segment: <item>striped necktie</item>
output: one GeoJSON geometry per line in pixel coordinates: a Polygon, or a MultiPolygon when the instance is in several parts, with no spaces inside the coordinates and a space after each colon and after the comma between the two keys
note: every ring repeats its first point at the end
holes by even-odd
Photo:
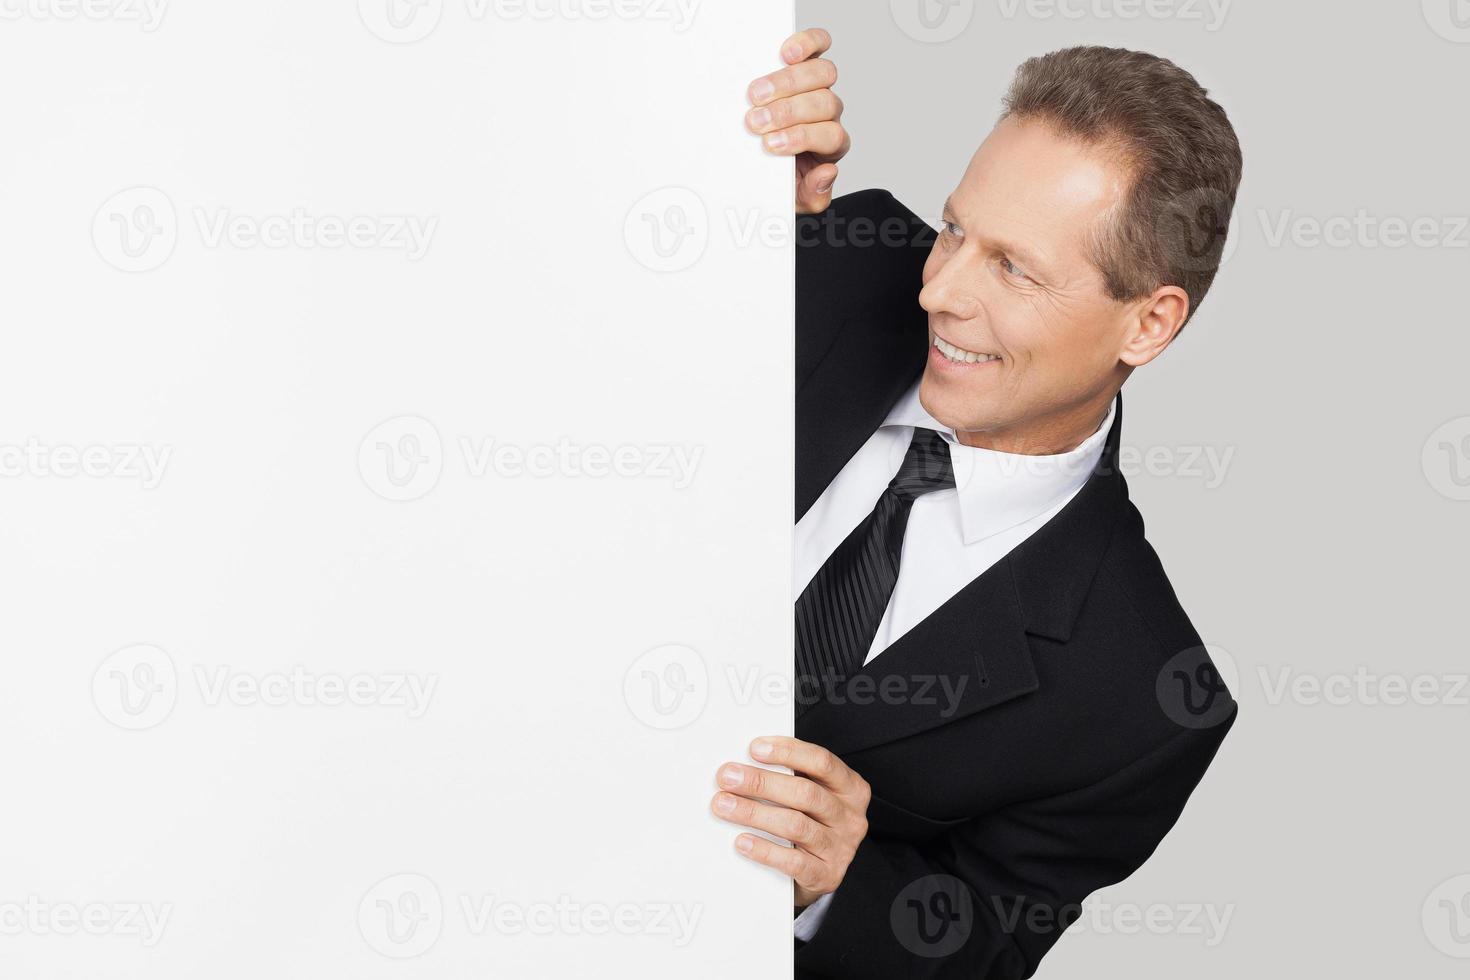
{"type": "Polygon", "coordinates": [[[798,693],[845,678],[863,665],[898,579],[903,539],[913,502],[922,495],[956,486],[948,443],[934,430],[916,428],[903,462],[869,514],[835,550],[801,594],[795,603],[797,687],[798,693]]]}

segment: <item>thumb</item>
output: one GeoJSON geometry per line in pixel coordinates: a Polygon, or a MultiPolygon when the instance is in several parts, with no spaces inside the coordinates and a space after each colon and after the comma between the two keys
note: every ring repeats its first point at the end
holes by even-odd
{"type": "Polygon", "coordinates": [[[797,188],[797,212],[809,214],[825,211],[830,205],[834,186],[838,175],[838,167],[834,164],[823,164],[813,169],[799,178],[797,188]]]}

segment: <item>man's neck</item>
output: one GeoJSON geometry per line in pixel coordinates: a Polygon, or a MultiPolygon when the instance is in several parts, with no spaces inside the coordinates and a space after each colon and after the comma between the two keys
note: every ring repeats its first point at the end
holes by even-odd
{"type": "Polygon", "coordinates": [[[1114,395],[1109,395],[1104,399],[1096,400],[1060,413],[993,430],[956,431],[957,441],[966,446],[1017,455],[1035,456],[1058,455],[1071,452],[1098,431],[1107,417],[1114,395]]]}

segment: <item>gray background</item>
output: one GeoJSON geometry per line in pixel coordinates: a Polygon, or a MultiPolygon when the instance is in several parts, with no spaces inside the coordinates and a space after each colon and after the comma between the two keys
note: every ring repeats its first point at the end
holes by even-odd
{"type": "Polygon", "coordinates": [[[1204,3],[1076,0],[1064,5],[951,1],[938,36],[901,28],[920,1],[798,0],[798,25],[830,28],[854,145],[837,190],[884,186],[931,222],[991,124],[1012,71],[1024,57],[1083,42],[1154,51],[1192,71],[1232,115],[1247,160],[1232,254],[1215,288],[1178,344],[1127,384],[1124,444],[1156,462],[1129,472],[1130,488],[1179,594],[1203,638],[1237,667],[1241,719],[1172,835],[1142,871],[1107,892],[1043,964],[1039,976],[1239,977],[1243,975],[1462,976],[1470,962],[1470,872],[1463,748],[1467,731],[1464,556],[1469,550],[1470,398],[1462,292],[1470,261],[1463,96],[1470,80],[1470,4],[1234,3],[1218,18],[1204,3]],[[1186,918],[1202,906],[1232,916],[1217,943],[1186,918]],[[1339,245],[1312,238],[1314,225],[1365,217],[1339,245]],[[1350,686],[1340,698],[1279,691],[1282,681],[1350,686]],[[1396,678],[1421,684],[1422,703],[1393,704],[1396,678]],[[1399,244],[1393,222],[1422,220],[1421,243],[1399,244]],[[1213,470],[1192,458],[1209,450],[1229,464],[1213,470]],[[1131,922],[1155,907],[1162,929],[1131,922]],[[1377,680],[1353,681],[1360,667],[1377,680]]]}

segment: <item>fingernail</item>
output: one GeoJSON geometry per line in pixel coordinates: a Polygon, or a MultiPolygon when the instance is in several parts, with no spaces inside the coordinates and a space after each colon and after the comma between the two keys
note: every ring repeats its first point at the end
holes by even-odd
{"type": "Polygon", "coordinates": [[[767,79],[760,79],[750,85],[749,94],[750,101],[757,104],[763,103],[771,99],[775,93],[774,83],[767,79]]]}
{"type": "Polygon", "coordinates": [[[782,52],[784,58],[788,61],[793,61],[802,57],[802,49],[800,45],[794,42],[783,47],[782,52]]]}
{"type": "Polygon", "coordinates": [[[737,849],[743,853],[747,853],[751,852],[754,846],[754,840],[746,836],[737,837],[736,843],[737,849]]]}
{"type": "Polygon", "coordinates": [[[752,756],[758,759],[766,759],[772,754],[773,748],[772,744],[763,740],[757,740],[751,744],[751,752],[752,756]]]}
{"type": "Polygon", "coordinates": [[[771,111],[766,108],[758,108],[751,110],[748,114],[748,123],[750,127],[755,130],[760,130],[766,128],[771,124],[773,117],[771,111]]]}
{"type": "Polygon", "coordinates": [[[729,814],[733,812],[736,806],[736,799],[732,796],[722,794],[716,798],[715,807],[718,812],[724,814],[729,814]]]}
{"type": "Polygon", "coordinates": [[[729,787],[738,787],[742,781],[742,774],[738,766],[727,766],[722,768],[719,774],[719,782],[723,785],[729,787]]]}
{"type": "Polygon", "coordinates": [[[768,148],[774,150],[778,150],[787,146],[789,142],[789,138],[785,132],[769,133],[765,137],[765,142],[768,148]]]}

